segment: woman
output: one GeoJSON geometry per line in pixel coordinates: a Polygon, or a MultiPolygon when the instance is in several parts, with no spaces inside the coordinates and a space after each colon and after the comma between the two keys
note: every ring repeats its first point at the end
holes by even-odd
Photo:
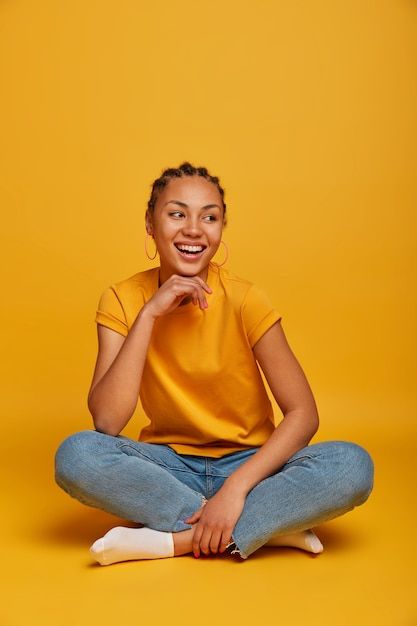
{"type": "Polygon", "coordinates": [[[320,425],[316,405],[305,375],[286,340],[280,317],[261,288],[211,261],[219,247],[227,220],[224,192],[217,178],[185,161],[179,168],[166,169],[154,183],[145,218],[147,235],[154,239],[161,265],[136,274],[109,287],[102,294],[96,315],[99,349],[88,401],[95,428],[70,435],[60,444],[55,457],[55,480],[73,498],[141,525],[137,527],[114,527],[90,546],[92,557],[103,565],[126,560],[170,557],[193,552],[194,556],[222,553],[232,546],[243,560],[263,545],[295,546],[316,554],[324,549],[311,527],[342,514],[365,502],[373,487],[373,462],[367,450],[349,441],[327,441],[308,445],[320,425]],[[138,441],[119,435],[134,413],[139,397],[150,422],[140,433],[138,441]],[[258,363],[284,416],[276,428],[272,408],[259,370],[258,363]]]}

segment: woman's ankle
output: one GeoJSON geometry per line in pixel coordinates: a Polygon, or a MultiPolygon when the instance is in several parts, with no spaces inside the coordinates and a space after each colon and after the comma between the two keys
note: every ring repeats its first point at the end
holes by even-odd
{"type": "Polygon", "coordinates": [[[178,556],[186,554],[192,552],[192,543],[195,527],[195,523],[191,529],[186,529],[182,531],[172,533],[174,544],[174,556],[178,556]]]}

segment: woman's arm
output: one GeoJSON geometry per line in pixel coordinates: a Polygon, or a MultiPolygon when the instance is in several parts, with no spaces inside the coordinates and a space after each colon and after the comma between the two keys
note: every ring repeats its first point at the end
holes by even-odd
{"type": "Polygon", "coordinates": [[[118,435],[132,417],[137,405],[143,370],[155,320],[154,316],[149,313],[146,304],[140,311],[127,337],[102,325],[97,326],[99,349],[93,378],[88,396],[88,405],[96,430],[114,436],[118,435]]]}
{"type": "Polygon", "coordinates": [[[255,357],[260,365],[273,394],[284,415],[283,419],[269,438],[254,455],[243,464],[225,481],[224,486],[246,494],[260,481],[276,472],[294,453],[307,445],[318,429],[319,419],[317,408],[310,386],[302,369],[287,341],[280,322],[276,322],[258,341],[253,347],[255,357]]]}
{"type": "Polygon", "coordinates": [[[146,357],[156,319],[176,309],[185,297],[189,297],[204,310],[208,305],[205,292],[210,294],[212,290],[209,285],[198,276],[184,277],[173,273],[156,291],[139,312],[126,338],[119,333],[102,325],[98,325],[99,351],[96,366],[88,397],[88,406],[97,430],[115,436],[124,428],[136,409],[146,357]]]}

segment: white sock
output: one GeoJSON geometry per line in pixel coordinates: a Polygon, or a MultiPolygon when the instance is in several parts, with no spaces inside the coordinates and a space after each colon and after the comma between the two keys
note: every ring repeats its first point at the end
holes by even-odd
{"type": "Polygon", "coordinates": [[[174,557],[174,544],[172,532],[168,532],[158,531],[147,527],[135,528],[123,527],[119,526],[111,529],[101,538],[95,541],[89,549],[94,558],[102,565],[108,565],[120,561],[142,559],[150,559],[170,557],[174,557]]]}
{"type": "Polygon", "coordinates": [[[315,533],[310,529],[294,533],[279,535],[274,535],[263,545],[270,546],[284,546],[297,547],[313,553],[319,553],[323,551],[323,545],[315,533]]]}

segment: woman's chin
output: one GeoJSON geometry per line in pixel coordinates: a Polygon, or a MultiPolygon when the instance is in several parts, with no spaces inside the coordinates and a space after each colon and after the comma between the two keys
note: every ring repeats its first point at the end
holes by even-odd
{"type": "Polygon", "coordinates": [[[190,275],[196,274],[208,267],[211,257],[203,255],[196,259],[190,260],[185,258],[181,258],[176,260],[176,266],[181,268],[181,271],[190,272],[190,275]]]}

